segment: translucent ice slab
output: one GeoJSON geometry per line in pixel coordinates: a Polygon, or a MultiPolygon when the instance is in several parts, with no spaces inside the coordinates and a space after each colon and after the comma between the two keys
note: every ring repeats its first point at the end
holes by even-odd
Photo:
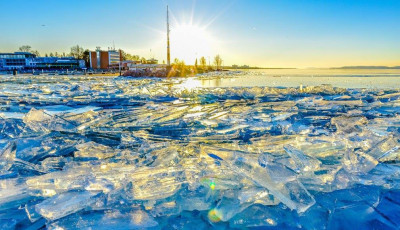
{"type": "Polygon", "coordinates": [[[204,147],[203,151],[204,151],[210,156],[218,160],[225,164],[237,173],[244,175],[258,185],[264,187],[279,200],[290,208],[295,210],[301,213],[305,211],[316,202],[315,201],[311,194],[307,191],[301,183],[296,180],[288,182],[281,183],[272,180],[270,176],[264,168],[260,166],[256,160],[253,160],[244,154],[237,151],[233,151],[225,149],[221,149],[209,147],[204,147]]]}
{"type": "Polygon", "coordinates": [[[55,220],[79,211],[87,207],[96,202],[95,198],[99,193],[86,192],[88,191],[82,192],[71,192],[73,191],[65,193],[59,194],[47,199],[40,203],[35,206],[35,210],[44,217],[49,220],[55,220]]]}

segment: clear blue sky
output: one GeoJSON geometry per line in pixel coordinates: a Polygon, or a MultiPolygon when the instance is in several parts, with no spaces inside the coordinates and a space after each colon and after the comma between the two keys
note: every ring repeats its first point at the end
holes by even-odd
{"type": "MultiPolygon", "coordinates": [[[[107,49],[114,42],[116,47],[133,54],[165,60],[165,6],[169,5],[173,17],[171,21],[172,30],[179,24],[189,23],[192,17],[194,25],[207,26],[206,30],[213,38],[212,51],[211,55],[220,54],[226,64],[245,64],[270,67],[288,66],[297,67],[324,67],[348,65],[400,65],[400,0],[355,0],[351,1],[327,0],[232,0],[199,0],[195,1],[185,0],[153,0],[149,1],[117,0],[113,1],[93,0],[0,0],[0,32],[0,52],[12,52],[22,45],[29,45],[38,50],[41,54],[53,52],[68,52],[71,46],[78,44],[93,51],[97,45],[107,49]]],[[[171,53],[174,59],[174,46],[171,53]]]]}

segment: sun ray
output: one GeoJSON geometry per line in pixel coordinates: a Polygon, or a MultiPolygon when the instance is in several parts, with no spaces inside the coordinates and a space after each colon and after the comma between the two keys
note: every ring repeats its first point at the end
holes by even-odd
{"type": "Polygon", "coordinates": [[[181,60],[183,60],[188,64],[194,64],[196,58],[203,56],[209,56],[212,54],[212,50],[214,43],[212,36],[204,29],[206,28],[196,25],[192,25],[188,24],[179,24],[175,26],[171,32],[171,46],[173,49],[172,56],[181,60]]]}
{"type": "Polygon", "coordinates": [[[171,23],[174,24],[179,24],[179,22],[176,17],[173,10],[169,9],[169,14],[173,22],[171,23]]]}
{"type": "Polygon", "coordinates": [[[195,12],[196,0],[193,0],[192,3],[192,7],[190,21],[190,25],[193,25],[194,14],[195,12]]]}
{"type": "MultiPolygon", "coordinates": [[[[227,10],[230,6],[226,7],[209,21],[208,24],[199,23],[195,17],[195,13],[197,0],[193,0],[190,14],[188,15],[177,18],[177,12],[170,8],[169,13],[171,21],[170,26],[171,57],[172,63],[175,58],[185,61],[184,62],[189,65],[193,65],[196,59],[203,57],[210,59],[214,56],[217,50],[220,50],[220,46],[221,42],[215,39],[209,31],[207,31],[207,27],[212,24],[215,20],[227,10]]],[[[155,43],[152,47],[159,52],[163,52],[163,44],[165,43],[166,31],[155,28],[142,23],[140,26],[155,32],[160,35],[159,42],[155,43]]]]}
{"type": "Polygon", "coordinates": [[[139,26],[142,27],[157,33],[161,35],[164,35],[165,33],[165,31],[152,27],[141,22],[142,23],[135,23],[139,26]]]}
{"type": "Polygon", "coordinates": [[[233,1],[231,2],[229,3],[231,4],[226,5],[225,8],[224,8],[217,14],[212,18],[211,19],[208,23],[205,24],[205,28],[207,28],[211,25],[221,16],[233,5],[234,1],[233,1]]]}

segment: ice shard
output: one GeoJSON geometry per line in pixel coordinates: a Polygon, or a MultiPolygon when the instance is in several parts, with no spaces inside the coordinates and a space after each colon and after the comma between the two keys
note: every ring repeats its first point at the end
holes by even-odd
{"type": "Polygon", "coordinates": [[[296,170],[299,171],[306,171],[304,172],[311,171],[315,171],[319,169],[321,164],[322,163],[318,160],[313,158],[306,155],[299,150],[294,148],[294,147],[289,145],[284,147],[284,149],[290,156],[293,159],[296,166],[296,170]]]}
{"type": "Polygon", "coordinates": [[[14,141],[11,141],[1,150],[0,155],[0,173],[2,173],[6,172],[11,168],[14,163],[16,156],[16,145],[14,141]]]}
{"type": "Polygon", "coordinates": [[[33,108],[24,116],[23,120],[28,127],[34,131],[39,132],[49,132],[53,130],[58,131],[63,131],[72,132],[76,129],[75,125],[68,121],[55,115],[51,115],[42,110],[37,110],[33,108]]]}

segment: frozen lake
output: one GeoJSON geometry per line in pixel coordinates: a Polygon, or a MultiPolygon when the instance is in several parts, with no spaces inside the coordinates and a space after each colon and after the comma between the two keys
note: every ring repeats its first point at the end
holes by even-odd
{"type": "Polygon", "coordinates": [[[248,70],[244,71],[236,77],[224,77],[220,78],[210,77],[212,78],[203,77],[194,81],[193,84],[203,87],[253,87],[257,86],[280,87],[317,86],[323,84],[329,84],[335,87],[350,88],[387,88],[391,89],[400,87],[400,69],[385,69],[363,70],[351,69],[347,70],[339,69],[266,69],[264,70],[248,70]]]}
{"type": "Polygon", "coordinates": [[[359,229],[397,229],[400,224],[400,103],[399,70],[256,70],[258,71],[213,73],[194,77],[169,79],[92,76],[0,76],[0,229],[211,229],[249,228],[304,229],[344,229],[354,225],[359,229]]]}

